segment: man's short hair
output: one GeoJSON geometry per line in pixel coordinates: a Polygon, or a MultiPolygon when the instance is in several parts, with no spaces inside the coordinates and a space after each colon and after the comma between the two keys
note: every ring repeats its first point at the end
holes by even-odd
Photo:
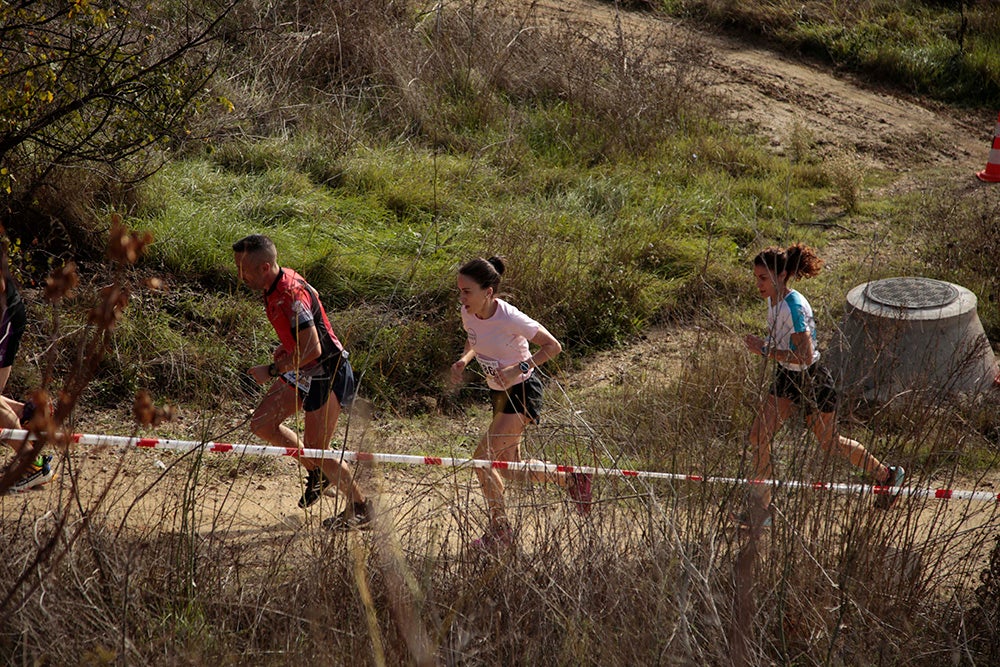
{"type": "Polygon", "coordinates": [[[245,253],[272,263],[276,261],[277,253],[275,244],[268,236],[261,234],[254,234],[245,237],[235,242],[232,246],[234,253],[245,253]]]}

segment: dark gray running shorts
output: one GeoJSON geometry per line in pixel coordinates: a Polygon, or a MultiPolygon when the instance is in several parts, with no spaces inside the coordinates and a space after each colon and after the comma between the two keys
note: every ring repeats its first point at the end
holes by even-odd
{"type": "Polygon", "coordinates": [[[27,324],[26,312],[23,300],[19,300],[7,308],[0,320],[0,368],[6,368],[12,366],[18,351],[21,340],[27,324]]]}

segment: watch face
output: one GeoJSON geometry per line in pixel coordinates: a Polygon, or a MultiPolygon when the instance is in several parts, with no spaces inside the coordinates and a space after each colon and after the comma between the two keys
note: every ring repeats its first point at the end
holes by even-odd
{"type": "Polygon", "coordinates": [[[527,361],[523,361],[519,363],[519,369],[522,373],[526,373],[530,369],[530,365],[527,361]]]}

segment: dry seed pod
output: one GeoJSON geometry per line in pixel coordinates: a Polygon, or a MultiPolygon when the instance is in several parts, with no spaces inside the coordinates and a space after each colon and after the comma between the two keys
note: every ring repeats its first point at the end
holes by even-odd
{"type": "Polygon", "coordinates": [[[90,310],[88,321],[93,324],[103,329],[109,329],[113,328],[127,304],[129,297],[128,290],[116,285],[111,285],[102,289],[99,304],[90,310]]]}
{"type": "Polygon", "coordinates": [[[108,255],[111,260],[123,264],[134,264],[143,252],[146,245],[152,243],[153,237],[151,233],[147,231],[142,233],[130,230],[122,224],[120,215],[114,214],[112,218],[112,223],[108,248],[108,255]]]}
{"type": "Polygon", "coordinates": [[[61,267],[53,270],[46,279],[46,283],[44,291],[44,298],[50,302],[57,302],[70,295],[73,289],[78,285],[79,281],[76,264],[71,261],[65,264],[61,267]]]}

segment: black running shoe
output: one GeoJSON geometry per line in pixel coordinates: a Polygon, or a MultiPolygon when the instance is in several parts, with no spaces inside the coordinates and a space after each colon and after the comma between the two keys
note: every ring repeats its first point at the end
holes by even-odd
{"type": "Polygon", "coordinates": [[[887,466],[889,474],[886,480],[880,485],[876,487],[876,491],[877,495],[874,502],[875,509],[889,509],[894,505],[899,495],[899,490],[902,485],[905,478],[905,469],[901,466],[887,466]]]}
{"type": "Polygon", "coordinates": [[[330,484],[330,480],[325,476],[320,468],[316,468],[308,471],[305,488],[301,497],[298,502],[298,506],[303,509],[312,505],[321,498],[325,490],[330,484]]]}
{"type": "Polygon", "coordinates": [[[336,516],[326,519],[322,523],[323,527],[329,530],[336,531],[348,531],[354,529],[363,530],[369,528],[374,515],[374,509],[371,500],[369,499],[361,503],[350,503],[346,509],[336,516]]]}

